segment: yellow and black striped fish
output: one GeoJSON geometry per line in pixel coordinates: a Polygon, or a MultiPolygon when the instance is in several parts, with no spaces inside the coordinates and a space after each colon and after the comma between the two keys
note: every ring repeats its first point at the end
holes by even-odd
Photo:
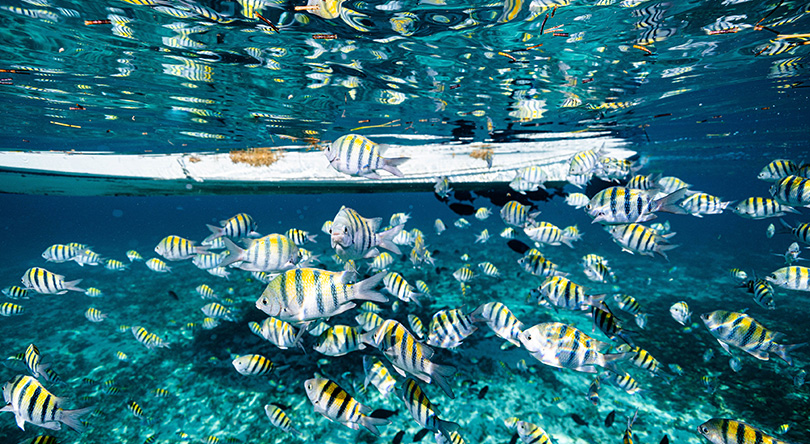
{"type": "Polygon", "coordinates": [[[736,420],[721,418],[713,418],[697,427],[698,432],[713,444],[789,444],[766,434],[757,428],[736,420]]]}
{"type": "Polygon", "coordinates": [[[779,220],[786,229],[778,231],[781,233],[791,233],[798,240],[806,244],[810,244],[810,223],[802,223],[792,227],[781,219],[779,220]]]}
{"type": "Polygon", "coordinates": [[[206,316],[217,319],[225,320],[233,322],[235,321],[235,315],[232,311],[221,304],[216,302],[212,302],[202,307],[201,310],[206,316]]]}
{"type": "Polygon", "coordinates": [[[62,263],[73,259],[82,252],[78,249],[68,245],[58,244],[54,244],[46,249],[42,254],[42,257],[49,262],[62,263]]]}
{"type": "Polygon", "coordinates": [[[521,343],[530,353],[534,357],[546,365],[559,368],[567,368],[582,372],[591,373],[596,373],[596,366],[608,368],[617,360],[624,358],[625,354],[603,354],[599,350],[608,349],[608,345],[600,341],[595,340],[576,328],[559,322],[538,324],[521,332],[520,337],[521,343]]]}
{"type": "Polygon", "coordinates": [[[415,421],[423,428],[437,433],[441,433],[446,439],[451,440],[450,432],[457,430],[459,425],[453,422],[441,420],[435,410],[433,406],[418,384],[412,378],[407,378],[399,394],[415,421]]]}
{"type": "Polygon", "coordinates": [[[748,292],[752,294],[755,302],[762,307],[769,310],[775,310],[775,305],[774,292],[772,287],[769,282],[763,279],[752,279],[743,284],[746,288],[748,292]]]}
{"type": "Polygon", "coordinates": [[[705,214],[720,214],[732,203],[729,201],[723,201],[719,198],[705,193],[695,193],[681,202],[680,205],[690,214],[697,217],[701,217],[705,214]]]}
{"type": "Polygon", "coordinates": [[[11,299],[28,299],[28,290],[18,286],[10,286],[2,289],[2,293],[6,296],[11,299]]]}
{"type": "Polygon", "coordinates": [[[331,245],[342,259],[355,259],[376,257],[379,253],[378,247],[388,250],[398,255],[402,253],[398,246],[392,241],[403,231],[404,225],[396,225],[378,234],[382,222],[382,218],[364,218],[356,210],[343,206],[335,217],[330,228],[331,245]]]}
{"type": "Polygon", "coordinates": [[[797,176],[787,176],[779,180],[770,187],[770,193],[777,202],[783,205],[792,206],[797,206],[810,207],[810,179],[797,176]]]}
{"type": "Polygon", "coordinates": [[[776,200],[759,197],[752,197],[741,201],[733,208],[733,212],[742,217],[756,220],[773,217],[781,217],[788,213],[799,213],[796,209],[786,205],[780,205],[776,200]]]}
{"type": "Polygon", "coordinates": [[[789,266],[778,269],[764,279],[770,283],[789,290],[810,291],[810,268],[799,266],[789,266]]]}
{"type": "Polygon", "coordinates": [[[790,365],[792,365],[792,359],[787,353],[806,344],[784,345],[778,344],[774,341],[779,337],[776,333],[766,328],[747,314],[720,310],[705,313],[700,316],[710,333],[714,336],[728,353],[730,345],[736,347],[761,360],[769,360],[769,354],[774,353],[790,365]]]}
{"type": "Polygon", "coordinates": [[[422,305],[417,298],[421,295],[416,292],[414,287],[406,281],[404,277],[400,273],[394,272],[388,272],[383,279],[383,284],[388,292],[392,295],[405,302],[412,302],[418,305],[422,305]]]}
{"type": "Polygon", "coordinates": [[[433,316],[428,328],[428,335],[427,344],[442,348],[450,349],[458,347],[464,340],[477,330],[470,317],[466,315],[459,309],[448,309],[436,312],[433,316]]]}
{"type": "Polygon", "coordinates": [[[389,424],[390,420],[366,416],[372,412],[370,408],[359,403],[337,384],[330,380],[323,378],[312,378],[304,382],[305,391],[316,412],[333,421],[338,422],[354,430],[358,430],[362,426],[375,435],[380,436],[377,426],[389,424]]]}
{"type": "Polygon", "coordinates": [[[601,157],[603,151],[601,149],[592,149],[579,152],[574,155],[570,160],[568,175],[585,175],[593,172],[601,157]]]}
{"type": "Polygon", "coordinates": [[[152,258],[144,262],[146,266],[153,271],[161,273],[171,272],[171,268],[163,261],[158,258],[152,258]]]}
{"type": "Polygon", "coordinates": [[[358,324],[364,332],[374,330],[381,325],[384,321],[384,319],[376,313],[364,311],[354,317],[358,324]]]}
{"type": "Polygon", "coordinates": [[[656,253],[668,260],[667,251],[678,247],[678,245],[673,245],[668,242],[668,238],[676,234],[671,232],[662,236],[652,229],[636,223],[623,225],[616,225],[609,230],[615,242],[622,247],[622,250],[632,254],[635,252],[645,255],[652,256],[656,253]]]}
{"type": "Polygon", "coordinates": [[[517,260],[518,264],[523,267],[524,270],[534,275],[542,277],[548,277],[557,275],[564,276],[568,274],[558,271],[558,266],[546,258],[541,254],[531,254],[528,250],[524,256],[517,260]]]}
{"type": "Polygon", "coordinates": [[[793,161],[785,159],[776,159],[768,164],[759,172],[758,177],[759,179],[767,181],[776,181],[788,176],[794,175],[794,173],[798,170],[798,166],[793,161]]]}
{"type": "Polygon", "coordinates": [[[539,216],[539,212],[529,213],[530,206],[523,205],[516,201],[509,201],[501,208],[500,213],[502,220],[508,225],[522,228],[530,222],[533,222],[535,217],[539,216]]]}
{"type": "Polygon", "coordinates": [[[517,421],[516,428],[517,432],[523,443],[528,444],[551,444],[551,441],[547,433],[540,427],[535,424],[524,421],[517,421]]]}
{"type": "Polygon", "coordinates": [[[156,252],[168,260],[182,260],[192,258],[195,254],[207,252],[207,246],[196,246],[196,242],[175,235],[171,235],[162,239],[155,248],[155,252],[156,252]]]}
{"type": "Polygon", "coordinates": [[[17,425],[23,430],[26,422],[42,427],[54,430],[60,430],[62,423],[80,433],[85,429],[79,418],[83,415],[91,411],[93,406],[75,410],[64,410],[60,407],[61,399],[53,395],[34,378],[30,376],[18,375],[3,386],[3,394],[7,404],[0,411],[10,411],[14,413],[17,425]]]}
{"type": "Polygon", "coordinates": [[[382,362],[375,358],[368,356],[364,356],[363,359],[364,369],[366,377],[365,378],[363,388],[366,389],[371,382],[380,392],[383,396],[387,396],[394,392],[396,380],[391,375],[388,369],[382,362]]]}
{"type": "Polygon", "coordinates": [[[519,335],[523,328],[523,324],[511,311],[507,306],[500,302],[489,302],[478,307],[470,316],[473,321],[481,321],[486,322],[496,335],[519,347],[520,345],[519,335]]]}
{"type": "Polygon", "coordinates": [[[310,234],[309,232],[294,228],[288,230],[285,234],[288,238],[294,242],[299,247],[304,245],[309,242],[316,242],[315,238],[318,234],[310,234]]]}
{"type": "Polygon", "coordinates": [[[240,374],[248,376],[263,375],[271,373],[277,366],[269,359],[259,354],[248,354],[250,355],[237,356],[232,362],[233,365],[240,374]]]}
{"type": "Polygon", "coordinates": [[[540,287],[530,290],[531,297],[537,298],[538,304],[549,304],[554,307],[564,308],[570,310],[588,310],[590,306],[598,305],[605,295],[586,295],[583,287],[562,276],[550,276],[542,283],[540,287]]]}
{"type": "Polygon", "coordinates": [[[151,350],[162,347],[169,348],[169,344],[167,343],[161,338],[155,334],[149,332],[144,328],[140,326],[132,326],[131,330],[136,339],[144,345],[147,349],[151,350]]]}
{"type": "Polygon", "coordinates": [[[47,376],[45,372],[47,366],[41,364],[41,358],[40,353],[37,347],[32,343],[26,349],[24,353],[24,362],[33,376],[36,378],[40,376],[46,377],[47,381],[47,376]]]}
{"type": "Polygon", "coordinates": [[[14,316],[23,314],[25,310],[23,306],[15,304],[9,302],[5,302],[0,305],[0,315],[5,316],[14,316]]]}
{"type": "Polygon", "coordinates": [[[64,294],[68,291],[75,291],[84,292],[84,290],[77,287],[81,279],[73,281],[65,282],[64,276],[53,273],[45,269],[37,267],[33,267],[28,269],[22,277],[21,281],[27,289],[32,289],[37,292],[43,294],[64,294]]]}
{"type": "Polygon", "coordinates": [[[313,349],[327,356],[341,356],[357,350],[361,350],[366,348],[365,344],[360,341],[360,333],[357,328],[344,325],[335,325],[326,330],[319,335],[318,340],[313,349]]]}
{"type": "Polygon", "coordinates": [[[257,224],[249,214],[244,213],[240,213],[228,219],[220,222],[221,227],[217,227],[212,225],[207,225],[212,234],[205,239],[202,243],[204,245],[211,245],[214,240],[223,236],[227,236],[231,238],[238,239],[250,236],[258,235],[255,230],[257,229],[257,224]]]}
{"type": "Polygon", "coordinates": [[[292,433],[298,436],[302,436],[301,432],[296,429],[292,426],[292,422],[286,413],[278,407],[274,405],[269,404],[264,406],[265,411],[271,423],[282,431],[292,433]]]}
{"type": "Polygon", "coordinates": [[[327,145],[324,152],[332,167],[341,173],[373,179],[382,179],[375,170],[384,170],[398,177],[403,177],[402,173],[397,167],[409,159],[405,157],[397,158],[385,158],[381,156],[378,145],[364,136],[355,134],[348,134],[340,137],[331,144],[327,145]]]}
{"type": "Polygon", "coordinates": [[[616,186],[605,189],[597,193],[586,206],[586,211],[593,219],[592,223],[615,224],[621,224],[643,222],[651,220],[657,217],[654,213],[663,211],[675,214],[685,214],[685,210],[676,203],[684,198],[688,189],[684,188],[678,190],[659,199],[654,199],[649,192],[632,188],[616,186]]]}
{"type": "Polygon", "coordinates": [[[661,376],[668,380],[673,377],[665,372],[659,361],[652,356],[649,352],[639,347],[632,347],[626,344],[623,344],[617,348],[617,352],[624,353],[629,357],[629,362],[633,363],[636,366],[647,370],[654,375],[661,376]]]}
{"type": "Polygon", "coordinates": [[[354,300],[366,300],[378,302],[387,302],[387,298],[373,289],[385,276],[384,271],[354,284],[347,283],[353,274],[348,272],[333,272],[311,268],[299,268],[284,272],[269,283],[256,303],[256,307],[268,314],[285,321],[303,323],[333,316],[355,307],[354,300]]]}

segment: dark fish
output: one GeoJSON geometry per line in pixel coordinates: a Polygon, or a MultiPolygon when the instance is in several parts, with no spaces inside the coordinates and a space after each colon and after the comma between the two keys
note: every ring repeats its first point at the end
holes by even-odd
{"type": "Polygon", "coordinates": [[[406,432],[401,430],[395,435],[392,441],[392,444],[400,444],[404,437],[405,433],[406,432]]]}
{"type": "Polygon", "coordinates": [[[384,409],[378,409],[367,415],[374,418],[379,418],[386,419],[398,413],[397,411],[392,411],[384,409]]]}
{"type": "Polygon", "coordinates": [[[177,294],[174,291],[170,290],[168,291],[168,295],[175,299],[175,300],[179,300],[179,298],[177,294]]]}
{"type": "Polygon", "coordinates": [[[431,431],[427,429],[422,429],[414,435],[414,438],[412,442],[420,442],[424,437],[426,435],[431,431]]]}
{"type": "Polygon", "coordinates": [[[475,209],[472,205],[457,203],[453,203],[449,205],[449,206],[452,211],[459,215],[463,216],[467,216],[475,214],[475,209]]]}
{"type": "Polygon", "coordinates": [[[519,434],[518,433],[514,433],[509,443],[510,444],[516,444],[519,438],[519,434]]]}
{"type": "Polygon", "coordinates": [[[659,444],[669,444],[669,442],[668,435],[664,435],[659,444]]]}
{"type": "Polygon", "coordinates": [[[528,245],[519,240],[515,239],[510,239],[507,243],[510,249],[520,254],[524,254],[527,251],[531,249],[528,245]]]}
{"type": "Polygon", "coordinates": [[[605,426],[607,427],[611,427],[614,422],[615,418],[615,410],[612,410],[607,416],[605,420],[605,426]]]}
{"type": "Polygon", "coordinates": [[[570,415],[576,424],[577,423],[579,425],[587,426],[588,424],[584,419],[577,414],[572,414],[570,415]]]}
{"type": "Polygon", "coordinates": [[[488,386],[484,386],[479,392],[478,395],[478,399],[483,399],[488,391],[489,387],[488,386]]]}
{"type": "Polygon", "coordinates": [[[291,406],[276,402],[272,402],[271,404],[281,409],[282,410],[289,410],[292,408],[291,406]]]}

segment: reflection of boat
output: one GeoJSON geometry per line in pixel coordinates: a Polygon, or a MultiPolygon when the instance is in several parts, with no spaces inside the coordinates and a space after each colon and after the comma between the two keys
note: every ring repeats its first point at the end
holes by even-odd
{"type": "Polygon", "coordinates": [[[514,178],[516,169],[533,165],[548,165],[554,177],[549,180],[565,180],[569,160],[575,152],[604,146],[606,156],[628,158],[636,153],[624,148],[626,142],[604,133],[549,133],[535,135],[536,139],[524,142],[494,143],[403,145],[389,145],[384,155],[388,157],[410,157],[400,168],[404,174],[402,178],[386,175],[380,180],[346,176],[333,170],[322,152],[297,146],[280,147],[225,153],[122,154],[118,153],[46,151],[0,151],[0,192],[11,193],[69,195],[231,194],[270,193],[278,192],[289,193],[407,191],[431,191],[436,178],[446,175],[455,189],[494,183],[508,183],[514,178]],[[487,164],[488,156],[492,162],[491,168],[487,164]]]}

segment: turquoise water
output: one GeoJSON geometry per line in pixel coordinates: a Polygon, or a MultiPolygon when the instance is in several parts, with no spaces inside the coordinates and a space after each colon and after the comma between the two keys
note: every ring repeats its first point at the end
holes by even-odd
{"type": "MultiPolygon", "coordinates": [[[[781,438],[794,443],[810,442],[810,403],[807,385],[796,384],[793,377],[809,363],[810,346],[792,351],[793,367],[777,359],[762,362],[733,347],[728,355],[703,326],[699,314],[716,310],[744,311],[770,329],[784,334],[783,344],[810,342],[808,293],[776,288],[776,310],[760,308],[727,272],[734,267],[762,277],[785,265],[782,255],[794,239],[788,234],[765,235],[774,219],[748,220],[729,212],[700,218],[662,213],[654,222],[669,221],[678,248],[668,252],[669,260],[623,253],[606,231],[564,201],[567,194],[583,191],[590,197],[611,184],[595,180],[584,190],[562,183],[522,197],[501,183],[458,189],[446,202],[427,192],[335,194],[209,195],[118,197],[0,195],[2,241],[0,288],[16,284],[29,267],[42,267],[103,291],[99,299],[75,292],[10,301],[25,308],[23,315],[0,318],[0,351],[10,358],[34,343],[64,383],[44,383],[69,409],[94,406],[83,435],[67,430],[51,433],[60,443],[153,442],[274,442],[391,442],[401,430],[406,444],[420,430],[400,398],[364,388],[363,355],[385,359],[374,347],[335,358],[311,350],[317,338],[304,333],[304,349],[280,350],[252,333],[247,324],[266,318],[254,305],[265,285],[245,271],[233,269],[228,280],[212,276],[187,261],[169,262],[173,272],[159,275],[137,261],[120,273],[72,262],[48,263],[40,255],[50,244],[84,242],[104,257],[128,262],[124,252],[134,249],[148,259],[161,239],[171,233],[201,242],[209,233],[205,226],[242,212],[252,214],[262,234],[283,233],[292,227],[318,234],[317,243],[305,246],[319,257],[314,266],[341,271],[322,226],[344,205],[386,222],[393,213],[411,213],[406,229],[420,229],[436,264],[413,268],[406,253],[391,265],[412,284],[424,279],[433,296],[421,306],[384,304],[381,316],[406,322],[413,313],[427,326],[433,313],[451,307],[469,313],[485,302],[504,302],[527,327],[543,322],[567,322],[600,341],[610,342],[584,313],[540,307],[528,296],[544,279],[527,274],[515,262],[522,256],[497,235],[506,227],[497,212],[511,198],[535,205],[539,221],[578,226],[584,237],[573,246],[542,246],[543,253],[590,293],[625,293],[636,297],[649,321],[643,330],[624,312],[613,310],[634,341],[665,365],[678,364],[684,372],[669,383],[629,364],[622,364],[643,390],[632,396],[603,380],[598,406],[585,398],[593,375],[545,366],[519,347],[508,347],[483,324],[454,351],[436,348],[435,361],[458,369],[449,380],[456,399],[450,399],[434,384],[421,384],[442,419],[457,422],[467,443],[507,443],[514,435],[503,422],[512,416],[541,426],[555,443],[618,443],[636,409],[635,442],[703,443],[696,426],[717,416],[741,420],[773,436],[784,423],[790,428],[781,438]],[[369,408],[396,411],[379,438],[325,419],[314,411],[302,383],[316,374],[332,379],[369,408]],[[193,289],[202,283],[232,300],[237,319],[208,330],[186,326],[202,323],[204,302],[193,289]],[[268,376],[240,376],[231,364],[232,356],[259,352],[281,367],[268,376]],[[605,256],[618,280],[612,283],[589,282],[579,263],[589,253],[605,256]],[[498,278],[478,275],[463,293],[452,272],[486,260],[501,270],[498,278]],[[170,349],[148,350],[119,326],[141,325],[170,342],[170,349]],[[303,437],[286,434],[269,424],[263,406],[281,405],[303,437]],[[672,319],[668,308],[679,300],[690,304],[694,326],[687,330],[672,319]],[[447,204],[492,208],[494,215],[482,221],[447,204]],[[109,316],[95,324],[83,317],[90,306],[109,316]],[[135,400],[150,420],[137,419],[126,407],[135,400]],[[493,236],[486,244],[473,243],[484,228],[493,236]],[[448,229],[438,236],[432,226],[441,217],[448,229]],[[453,225],[462,216],[472,225],[464,230],[453,225]],[[741,360],[739,372],[729,366],[731,355],[741,360]],[[161,399],[151,393],[158,387],[172,393],[161,399]],[[613,410],[616,423],[604,425],[613,410]]],[[[542,132],[607,131],[638,153],[643,173],[678,177],[700,190],[735,202],[751,196],[769,197],[769,184],[755,177],[774,158],[808,161],[807,4],[799,2],[453,2],[321,2],[339,15],[332,19],[293,9],[304,2],[76,2],[48,0],[4,3],[0,9],[0,97],[3,101],[2,150],[108,151],[123,153],[211,152],[280,145],[326,143],[352,131],[382,142],[403,140],[378,134],[415,135],[465,142],[517,142],[542,132]],[[246,10],[258,5],[278,34],[246,10]],[[85,20],[110,20],[109,24],[85,24],[85,20]],[[335,34],[335,39],[313,38],[317,34],[335,34]]],[[[10,413],[0,413],[0,442],[17,443],[47,431],[30,424],[20,431],[10,413]]],[[[0,365],[0,381],[28,371],[11,358],[0,365]]],[[[790,225],[808,222],[806,207],[783,218],[790,225]]],[[[356,308],[328,323],[355,325],[356,308]]]]}

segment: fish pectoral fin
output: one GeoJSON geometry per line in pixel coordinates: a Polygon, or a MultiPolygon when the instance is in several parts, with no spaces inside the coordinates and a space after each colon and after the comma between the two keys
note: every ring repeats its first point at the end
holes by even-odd
{"type": "Polygon", "coordinates": [[[20,414],[15,414],[15,419],[17,424],[20,428],[20,429],[24,431],[24,427],[25,421],[22,415],[20,414]]]}
{"type": "Polygon", "coordinates": [[[769,354],[767,351],[759,350],[750,350],[752,351],[747,351],[749,354],[755,357],[760,360],[767,361],[769,360],[769,354]]]}

